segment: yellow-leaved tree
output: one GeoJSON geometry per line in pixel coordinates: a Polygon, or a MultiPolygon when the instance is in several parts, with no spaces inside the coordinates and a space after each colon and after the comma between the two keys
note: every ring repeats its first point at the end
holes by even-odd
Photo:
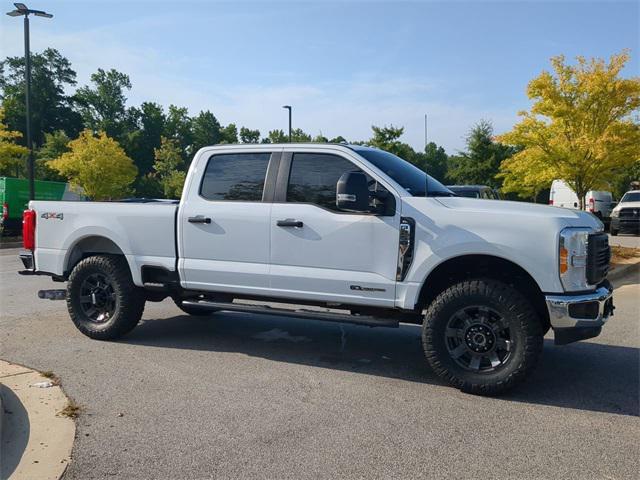
{"type": "Polygon", "coordinates": [[[72,187],[81,188],[85,195],[93,200],[102,201],[120,198],[130,193],[132,184],[137,174],[137,169],[131,159],[126,154],[118,142],[101,132],[96,136],[89,130],[84,130],[77,139],[71,141],[68,145],[70,151],[63,154],[58,158],[48,162],[48,166],[68,179],[72,187]]]}
{"type": "Polygon", "coordinates": [[[14,131],[10,131],[4,122],[4,108],[0,108],[0,175],[13,176],[18,176],[21,172],[25,164],[25,155],[29,152],[26,147],[17,144],[14,142],[22,136],[20,132],[14,131]]]}
{"type": "Polygon", "coordinates": [[[627,51],[612,56],[608,62],[597,58],[588,60],[578,56],[576,65],[567,65],[563,56],[551,58],[553,74],[545,71],[529,83],[526,94],[534,102],[529,112],[520,112],[522,120],[509,132],[498,137],[500,142],[520,147],[521,151],[502,163],[500,176],[504,179],[503,190],[529,197],[550,183],[553,178],[563,179],[576,193],[583,208],[584,196],[589,190],[606,189],[640,157],[640,126],[631,116],[640,106],[640,78],[621,78],[621,71],[629,59],[627,51]]]}

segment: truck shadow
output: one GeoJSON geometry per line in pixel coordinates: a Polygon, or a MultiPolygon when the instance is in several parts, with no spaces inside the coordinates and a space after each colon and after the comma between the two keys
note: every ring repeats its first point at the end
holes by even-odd
{"type": "MultiPolygon", "coordinates": [[[[399,328],[372,328],[361,326],[229,312],[219,312],[207,317],[188,317],[182,316],[144,321],[121,342],[163,348],[241,353],[274,361],[299,364],[436,385],[445,385],[427,365],[422,351],[420,326],[403,325],[399,328]]],[[[552,340],[546,339],[541,361],[533,375],[522,385],[509,394],[499,397],[497,401],[511,401],[634,416],[640,416],[638,394],[640,387],[640,350],[635,348],[584,342],[561,347],[554,346],[552,340]]]]}
{"type": "Polygon", "coordinates": [[[27,447],[30,435],[30,424],[28,414],[24,406],[20,400],[10,388],[0,383],[0,396],[2,396],[2,406],[4,412],[0,411],[2,425],[0,439],[0,479],[9,479],[18,466],[23,455],[27,447]]]}

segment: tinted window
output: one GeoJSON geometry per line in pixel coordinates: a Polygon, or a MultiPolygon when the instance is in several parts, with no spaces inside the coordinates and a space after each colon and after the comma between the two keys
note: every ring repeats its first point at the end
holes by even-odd
{"type": "Polygon", "coordinates": [[[351,146],[353,150],[370,162],[403,187],[408,192],[413,196],[420,197],[424,197],[428,181],[428,196],[453,196],[452,192],[439,182],[415,166],[397,156],[385,151],[372,148],[351,146]]]}
{"type": "Polygon", "coordinates": [[[626,192],[622,198],[620,202],[636,202],[640,201],[640,192],[626,192]]]}
{"type": "Polygon", "coordinates": [[[200,192],[201,196],[210,200],[245,201],[261,201],[262,197],[266,173],[271,153],[241,153],[239,154],[226,154],[214,155],[209,159],[202,182],[200,192]]]}
{"type": "Polygon", "coordinates": [[[336,184],[343,173],[353,171],[360,171],[356,166],[344,158],[328,154],[297,153],[293,156],[287,194],[287,202],[310,203],[332,210],[337,211],[336,202],[336,184]]]}

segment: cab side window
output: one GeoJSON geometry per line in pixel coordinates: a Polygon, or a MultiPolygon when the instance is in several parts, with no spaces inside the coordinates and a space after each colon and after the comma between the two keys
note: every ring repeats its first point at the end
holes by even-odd
{"type": "Polygon", "coordinates": [[[293,155],[287,191],[287,202],[296,203],[310,203],[334,211],[339,211],[336,206],[336,184],[343,173],[353,171],[361,171],[354,164],[339,156],[328,154],[304,153],[297,153],[293,155]]]}
{"type": "MultiPolygon", "coordinates": [[[[336,205],[336,185],[341,176],[347,172],[361,171],[357,166],[346,159],[336,155],[313,153],[295,153],[292,159],[286,201],[292,203],[309,203],[333,211],[340,211],[336,205]]],[[[386,188],[367,175],[370,191],[387,192],[386,188]]],[[[376,207],[376,201],[372,197],[371,201],[372,213],[376,207]]]]}
{"type": "Polygon", "coordinates": [[[266,174],[271,155],[271,153],[240,153],[238,154],[221,154],[210,157],[205,170],[200,189],[200,195],[204,198],[210,200],[261,202],[266,174]]]}

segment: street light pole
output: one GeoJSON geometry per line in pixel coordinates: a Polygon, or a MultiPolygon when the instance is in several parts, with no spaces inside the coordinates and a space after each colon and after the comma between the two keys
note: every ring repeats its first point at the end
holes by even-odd
{"type": "Polygon", "coordinates": [[[28,151],[28,162],[29,200],[35,200],[35,182],[34,178],[35,174],[33,148],[31,129],[31,101],[31,69],[30,46],[29,14],[33,14],[36,16],[47,18],[52,18],[52,15],[40,10],[35,10],[29,9],[24,3],[14,3],[16,9],[6,14],[13,17],[20,16],[24,16],[24,36],[25,58],[25,105],[26,127],[26,139],[28,151]]]}
{"type": "Polygon", "coordinates": [[[31,68],[30,45],[29,19],[28,14],[24,14],[24,35],[25,57],[25,84],[26,138],[28,151],[28,170],[29,192],[29,200],[35,200],[35,173],[33,151],[33,145],[31,131],[30,97],[31,83],[31,68]]]}
{"type": "Polygon", "coordinates": [[[286,105],[282,107],[288,110],[288,129],[289,143],[293,142],[292,141],[292,108],[290,105],[286,105]]]}

